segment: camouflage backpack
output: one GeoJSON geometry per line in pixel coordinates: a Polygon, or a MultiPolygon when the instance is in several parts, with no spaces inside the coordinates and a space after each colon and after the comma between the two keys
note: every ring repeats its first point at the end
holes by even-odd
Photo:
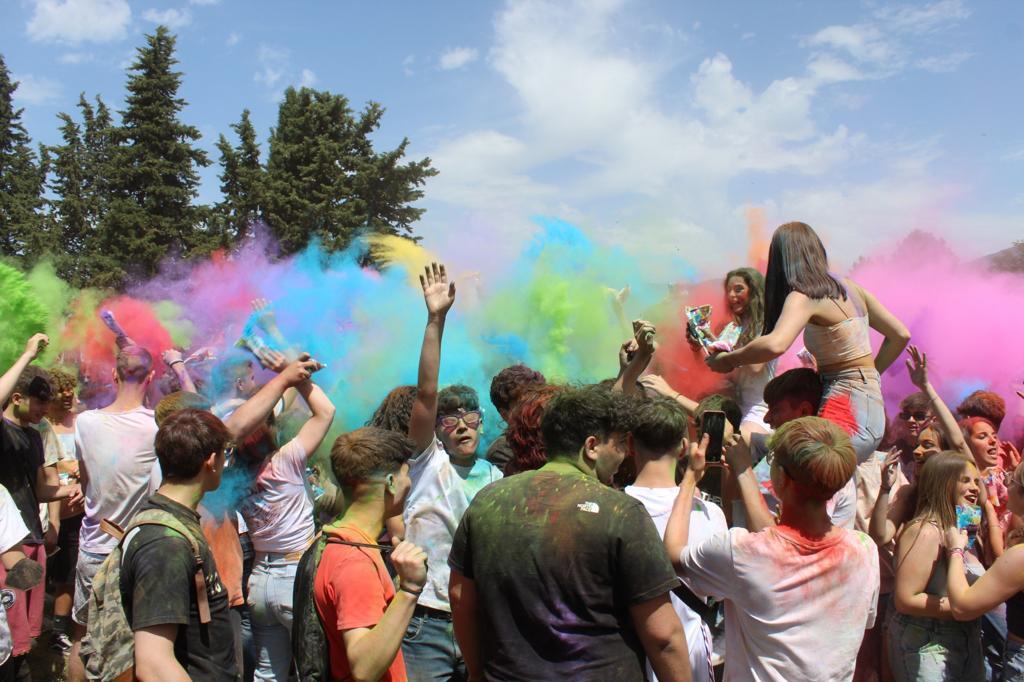
{"type": "Polygon", "coordinates": [[[87,632],[81,643],[81,656],[85,664],[87,679],[108,682],[127,682],[134,679],[134,635],[123,607],[120,583],[123,540],[131,530],[144,525],[163,525],[189,541],[197,568],[195,578],[198,611],[201,623],[205,624],[211,621],[204,572],[199,543],[185,525],[170,513],[159,509],[147,509],[137,513],[125,530],[106,520],[101,525],[104,531],[118,539],[118,544],[105,560],[94,577],[88,603],[88,619],[87,632]]]}

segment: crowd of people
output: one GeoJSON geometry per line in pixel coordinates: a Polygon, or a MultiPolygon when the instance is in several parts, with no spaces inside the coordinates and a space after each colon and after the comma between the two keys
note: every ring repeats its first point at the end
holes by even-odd
{"type": "Polygon", "coordinates": [[[773,233],[766,271],[734,269],[723,279],[730,321],[691,339],[694,353],[723,378],[721,390],[701,396],[656,374],[659,343],[656,326],[640,319],[619,351],[619,375],[596,384],[555,383],[520,363],[494,375],[489,397],[505,430],[481,453],[485,410],[474,388],[439,384],[446,318],[457,296],[443,265],[431,264],[420,278],[427,315],[415,385],[393,387],[364,425],[327,442],[336,408],[314,379],[322,364],[300,350],[249,344],[204,381],[179,350],[163,352],[167,380],[154,381],[157,360],[105,312],[117,349],[107,404],[83,410],[75,368],[33,365],[49,340],[43,333],[28,339],[23,354],[0,378],[0,584],[0,680],[32,679],[26,660],[36,640],[65,654],[69,680],[693,680],[1024,680],[1024,500],[1024,465],[1012,440],[999,436],[1008,406],[1001,396],[980,389],[950,410],[931,382],[927,353],[910,344],[909,329],[863,286],[829,272],[825,248],[809,225],[788,222],[773,233]],[[897,414],[886,414],[880,376],[902,359],[915,392],[903,398],[897,414]],[[780,359],[802,337],[801,366],[781,372],[780,359]],[[42,640],[45,594],[52,595],[52,631],[42,640]],[[312,459],[323,443],[329,454],[320,465],[312,459]],[[259,385],[256,364],[274,373],[259,385]]]}

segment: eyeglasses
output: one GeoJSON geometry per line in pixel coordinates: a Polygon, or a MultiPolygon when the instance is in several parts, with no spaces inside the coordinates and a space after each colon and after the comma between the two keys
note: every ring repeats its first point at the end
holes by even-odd
{"type": "Polygon", "coordinates": [[[468,411],[460,410],[455,414],[439,415],[437,419],[437,425],[448,435],[457,428],[460,421],[464,423],[467,428],[475,430],[478,429],[482,421],[482,410],[476,410],[468,411]]]}
{"type": "Polygon", "coordinates": [[[898,414],[899,418],[904,421],[909,421],[912,419],[917,422],[923,422],[929,419],[931,415],[926,412],[909,412],[903,411],[898,414]]]}

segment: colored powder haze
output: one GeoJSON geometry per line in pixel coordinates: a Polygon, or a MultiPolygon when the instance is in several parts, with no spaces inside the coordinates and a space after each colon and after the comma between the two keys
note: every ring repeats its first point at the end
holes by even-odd
{"type": "MultiPolygon", "coordinates": [[[[653,370],[662,373],[677,390],[697,398],[720,387],[722,378],[708,371],[686,343],[680,315],[683,305],[713,304],[715,330],[726,321],[721,273],[698,273],[681,262],[679,281],[651,283],[642,259],[592,242],[578,228],[557,219],[539,219],[537,236],[519,256],[500,270],[474,272],[475,243],[460,253],[432,254],[408,240],[390,237],[361,240],[346,252],[327,255],[314,246],[293,257],[275,261],[266,257],[270,244],[256,239],[234,255],[217,254],[202,262],[168,262],[159,277],[131,286],[126,295],[110,298],[97,290],[71,291],[45,263],[26,275],[0,264],[0,278],[7,293],[0,305],[0,363],[10,366],[33,331],[48,331],[52,342],[41,362],[78,365],[91,384],[109,384],[114,355],[113,338],[96,313],[109,307],[127,332],[156,356],[174,346],[189,352],[209,345],[217,358],[198,367],[206,392],[219,393],[217,363],[240,355],[234,344],[247,328],[274,344],[251,309],[253,299],[265,298],[288,346],[308,351],[327,366],[314,377],[338,406],[335,433],[363,425],[383,396],[395,385],[414,383],[425,317],[417,275],[431,260],[444,261],[457,284],[456,302],[445,330],[441,384],[461,382],[476,388],[485,407],[484,445],[501,431],[499,419],[487,400],[491,376],[509,364],[523,361],[555,381],[594,382],[617,374],[617,346],[630,336],[629,320],[644,317],[658,324],[660,347],[653,370]],[[387,265],[380,271],[358,265],[368,249],[387,265]],[[613,304],[617,292],[629,286],[620,315],[613,304]]],[[[962,263],[942,241],[918,233],[861,260],[849,275],[873,293],[911,328],[914,342],[929,354],[932,378],[941,395],[953,405],[975,388],[991,388],[1010,400],[1021,386],[1016,312],[1024,308],[1024,276],[992,273],[977,264],[962,263]]],[[[759,209],[748,210],[749,244],[736,246],[749,264],[764,270],[770,233],[759,209]]],[[[900,398],[912,390],[901,362],[888,371],[882,383],[890,415],[900,398]]],[[[783,359],[783,367],[795,366],[799,340],[783,359]]]]}

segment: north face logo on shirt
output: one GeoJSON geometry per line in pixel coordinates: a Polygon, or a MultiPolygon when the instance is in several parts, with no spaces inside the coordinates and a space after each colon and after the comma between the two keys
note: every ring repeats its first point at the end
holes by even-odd
{"type": "Polygon", "coordinates": [[[578,503],[577,508],[581,511],[596,514],[600,512],[600,506],[595,502],[590,501],[586,502],[578,503]]]}

